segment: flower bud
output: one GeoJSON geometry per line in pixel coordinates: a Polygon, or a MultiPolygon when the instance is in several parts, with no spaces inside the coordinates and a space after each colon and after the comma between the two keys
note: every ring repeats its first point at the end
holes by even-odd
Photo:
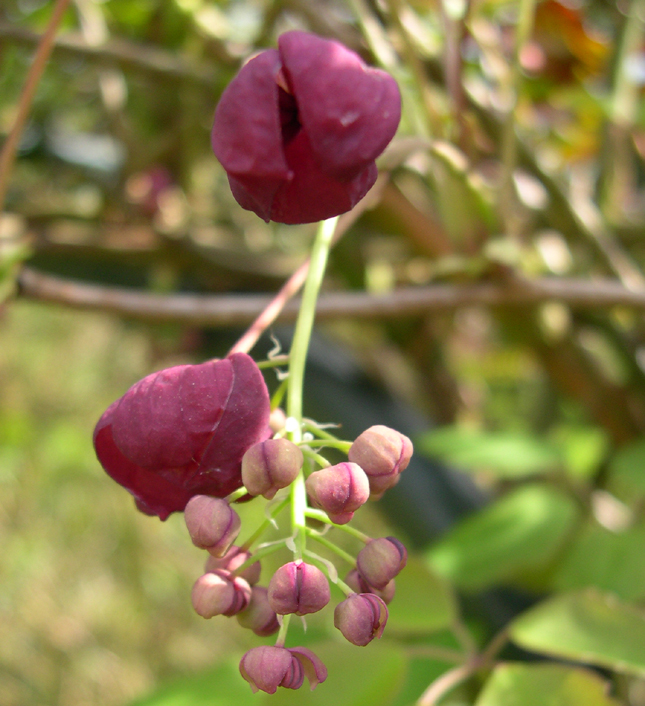
{"type": "MultiPolygon", "coordinates": [[[[219,569],[227,570],[232,573],[237,571],[238,568],[252,556],[250,552],[241,550],[239,546],[232,545],[222,557],[209,556],[206,561],[204,571],[209,572],[219,569]]],[[[256,561],[238,573],[236,575],[246,580],[251,586],[256,584],[259,580],[261,572],[261,565],[259,561],[256,561]]]]}
{"type": "Polygon", "coordinates": [[[359,553],[357,557],[357,568],[359,573],[368,584],[380,590],[384,589],[387,585],[405,566],[407,562],[407,552],[403,544],[393,537],[385,537],[371,540],[359,553]]]}
{"type": "Polygon", "coordinates": [[[241,472],[243,484],[252,495],[262,495],[268,499],[273,498],[278,490],[291,484],[298,475],[304,461],[302,451],[288,439],[280,438],[267,440],[254,445],[243,455],[241,472]]]}
{"type": "Polygon", "coordinates": [[[261,690],[271,694],[275,693],[278,686],[297,690],[303,683],[305,675],[308,679],[312,690],[327,678],[327,671],[325,666],[319,658],[311,651],[303,647],[288,648],[272,646],[261,646],[250,649],[243,657],[239,666],[242,677],[248,682],[254,692],[261,690]]]}
{"type": "Polygon", "coordinates": [[[223,556],[239,533],[241,525],[241,521],[237,513],[230,506],[226,500],[202,495],[192,497],[186,506],[184,514],[187,527],[193,542],[196,546],[207,550],[215,556],[223,556]]]}
{"type": "Polygon", "coordinates": [[[369,499],[370,489],[368,478],[360,466],[350,462],[344,462],[312,473],[306,481],[306,489],[314,505],[324,510],[332,521],[338,524],[344,524],[350,521],[355,511],[369,499]]]}
{"type": "Polygon", "coordinates": [[[390,580],[383,589],[377,589],[369,584],[365,580],[355,568],[349,572],[345,578],[345,583],[357,593],[373,593],[383,600],[388,605],[393,599],[395,594],[396,586],[394,579],[390,580]]]}
{"type": "Polygon", "coordinates": [[[364,593],[360,594],[353,594],[336,606],[334,613],[334,624],[348,641],[357,646],[365,646],[375,638],[380,638],[387,622],[388,612],[385,602],[373,593],[364,593]]]}
{"type": "Polygon", "coordinates": [[[228,571],[217,570],[205,574],[198,579],[193,586],[191,598],[195,611],[204,618],[209,618],[219,615],[231,616],[236,614],[247,606],[251,596],[251,588],[245,580],[238,577],[232,578],[228,571]]]}
{"type": "Polygon", "coordinates": [[[268,601],[267,592],[266,588],[256,586],[252,588],[250,602],[244,610],[237,614],[237,619],[240,625],[245,628],[250,629],[257,635],[263,637],[273,634],[279,629],[279,625],[276,614],[271,607],[268,601]]]}
{"type": "Polygon", "coordinates": [[[383,492],[397,483],[401,472],[407,467],[413,452],[413,445],[408,437],[392,429],[382,425],[377,425],[369,428],[360,435],[353,443],[348,453],[349,461],[359,464],[368,476],[372,495],[380,497],[383,492]]]}
{"type": "Polygon", "coordinates": [[[281,615],[293,613],[300,616],[321,610],[330,601],[330,591],[328,581],[322,572],[316,567],[297,559],[280,567],[270,580],[268,588],[268,600],[273,610],[281,615]]]}

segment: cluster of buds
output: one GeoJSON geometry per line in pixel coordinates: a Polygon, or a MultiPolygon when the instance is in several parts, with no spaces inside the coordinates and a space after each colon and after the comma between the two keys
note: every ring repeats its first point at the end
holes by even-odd
{"type": "MultiPolygon", "coordinates": [[[[290,487],[303,473],[306,451],[322,468],[310,472],[304,484],[310,507],[309,516],[343,528],[370,497],[377,498],[397,481],[412,455],[412,444],[407,437],[386,427],[374,426],[362,433],[348,448],[349,461],[325,466],[325,459],[311,449],[312,439],[299,446],[281,435],[254,444],[245,453],[241,462],[241,476],[244,487],[228,498],[216,498],[205,495],[194,496],[185,507],[185,521],[194,545],[209,552],[203,575],[195,583],[192,593],[193,606],[200,616],[208,619],[217,615],[236,616],[240,625],[263,637],[277,633],[289,615],[305,616],[322,610],[331,600],[330,579],[336,582],[347,597],[334,608],[334,625],[348,641],[357,646],[365,646],[382,635],[388,618],[387,604],[394,598],[396,576],[406,564],[406,548],[394,537],[370,538],[353,530],[365,542],[344,582],[331,575],[324,561],[319,562],[323,569],[299,556],[278,568],[265,587],[257,585],[261,574],[260,560],[251,554],[247,545],[234,545],[241,528],[240,517],[231,504],[236,499],[249,496],[273,499],[280,490],[290,487]]],[[[326,678],[326,668],[314,653],[302,647],[285,648],[283,630],[275,647],[257,647],[244,654],[239,671],[254,689],[274,693],[279,686],[297,690],[307,676],[312,689],[326,678]]],[[[273,543],[259,548],[260,555],[274,550],[278,545],[273,543]]]]}

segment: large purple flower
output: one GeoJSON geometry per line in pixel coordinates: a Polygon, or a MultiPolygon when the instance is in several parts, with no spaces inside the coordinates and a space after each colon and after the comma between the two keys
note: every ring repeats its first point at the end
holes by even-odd
{"type": "Polygon", "coordinates": [[[172,512],[183,511],[189,500],[197,494],[224,497],[241,486],[241,459],[247,449],[271,435],[268,426],[270,403],[265,382],[255,362],[245,353],[237,353],[225,359],[196,365],[185,365],[169,368],[145,377],[105,411],[95,428],[94,443],[97,456],[107,473],[133,495],[140,510],[165,520],[172,512]]]}
{"type": "Polygon", "coordinates": [[[291,224],[312,222],[328,218],[350,210],[370,189],[377,176],[375,161],[395,134],[400,118],[400,94],[395,80],[383,71],[366,66],[359,56],[339,43],[299,31],[291,31],[279,36],[278,48],[264,51],[249,61],[224,91],[216,110],[212,138],[213,150],[227,172],[233,194],[240,205],[267,220],[291,224]]]}

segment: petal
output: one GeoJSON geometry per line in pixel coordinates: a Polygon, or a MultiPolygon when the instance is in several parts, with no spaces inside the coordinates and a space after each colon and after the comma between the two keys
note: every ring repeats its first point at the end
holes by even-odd
{"type": "Polygon", "coordinates": [[[293,178],[283,183],[277,191],[271,209],[270,220],[287,224],[298,224],[320,221],[349,211],[363,198],[376,181],[377,173],[376,165],[372,162],[349,181],[339,181],[322,171],[312,151],[312,147],[305,131],[301,130],[298,134],[285,148],[285,152],[289,166],[293,173],[293,178]]]}
{"type": "Polygon", "coordinates": [[[242,677],[251,685],[252,690],[256,693],[259,689],[271,694],[275,693],[291,666],[292,657],[287,649],[271,646],[261,646],[250,649],[243,657],[239,666],[242,677]]]}
{"type": "Polygon", "coordinates": [[[309,649],[302,647],[294,647],[287,649],[301,664],[308,679],[312,690],[320,683],[324,682],[327,677],[327,670],[323,662],[309,649]]]}
{"type": "Polygon", "coordinates": [[[305,32],[293,31],[280,35],[278,44],[284,70],[297,101],[300,121],[308,135],[316,158],[322,170],[337,179],[352,179],[374,161],[392,139],[400,122],[401,102],[399,90],[395,80],[386,72],[366,66],[359,56],[336,41],[323,39],[305,32]]]}

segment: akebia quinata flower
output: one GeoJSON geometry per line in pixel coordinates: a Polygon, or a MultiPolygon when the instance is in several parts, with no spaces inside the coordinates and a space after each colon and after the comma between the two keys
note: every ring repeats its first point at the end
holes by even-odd
{"type": "Polygon", "coordinates": [[[140,510],[165,520],[172,512],[183,511],[190,498],[199,494],[223,498],[241,486],[241,460],[247,449],[271,435],[268,426],[270,410],[269,395],[262,375],[252,358],[241,352],[224,359],[196,365],[181,365],[153,373],[137,383],[105,411],[95,428],[94,443],[97,456],[107,473],[133,495],[140,510]]]}
{"type": "Polygon", "coordinates": [[[321,570],[316,567],[301,560],[296,560],[280,567],[273,575],[268,586],[268,600],[275,613],[283,615],[294,613],[300,616],[319,611],[326,606],[330,599],[330,590],[328,582],[321,570]]]}
{"type": "Polygon", "coordinates": [[[401,102],[397,83],[387,73],[367,66],[357,54],[337,42],[299,31],[292,31],[279,36],[277,49],[265,50],[247,62],[223,93],[216,110],[212,138],[214,152],[226,171],[233,194],[240,205],[264,219],[289,224],[315,222],[346,212],[362,199],[378,177],[375,161],[393,137],[400,121],[401,102]]]}
{"type": "Polygon", "coordinates": [[[309,649],[302,647],[287,648],[275,646],[260,646],[251,649],[243,657],[240,663],[240,672],[245,680],[249,683],[254,692],[261,690],[271,694],[275,693],[279,686],[292,689],[301,688],[305,675],[309,681],[312,690],[327,678],[327,669],[321,660],[309,649]]]}
{"type": "Polygon", "coordinates": [[[373,593],[351,594],[346,600],[337,605],[334,612],[334,624],[348,641],[357,646],[365,646],[375,638],[380,638],[387,622],[388,612],[385,602],[373,593]]]}

